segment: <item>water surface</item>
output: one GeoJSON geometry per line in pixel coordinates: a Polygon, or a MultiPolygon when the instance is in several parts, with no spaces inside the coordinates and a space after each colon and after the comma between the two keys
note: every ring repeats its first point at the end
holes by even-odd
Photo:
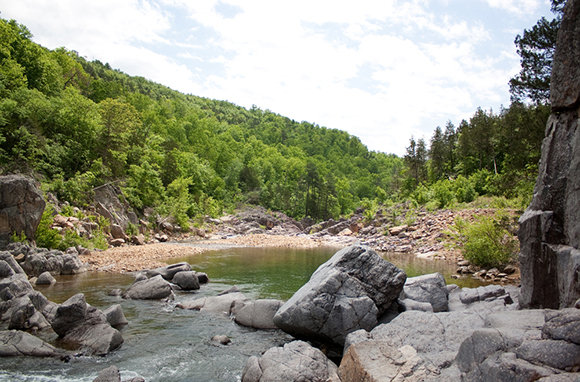
{"type": "MultiPolygon", "coordinates": [[[[270,347],[279,346],[292,339],[280,330],[259,331],[239,326],[229,318],[221,315],[175,309],[175,303],[215,294],[234,285],[250,298],[272,298],[287,299],[308,280],[313,271],[336,252],[337,248],[295,249],[248,248],[231,248],[168,261],[172,263],[187,260],[196,270],[208,273],[211,281],[198,292],[178,292],[174,303],[154,301],[134,301],[108,296],[109,290],[117,288],[126,289],[133,281],[133,275],[90,272],[74,276],[60,276],[56,285],[39,288],[50,300],[60,303],[79,292],[85,293],[87,302],[103,310],[116,302],[121,304],[129,323],[122,331],[125,342],[120,349],[103,358],[79,357],[68,363],[50,359],[16,358],[0,358],[0,381],[92,381],[100,370],[115,364],[122,372],[122,380],[142,375],[148,382],[161,381],[233,381],[239,381],[244,364],[249,356],[261,354],[270,347]],[[210,341],[211,337],[218,334],[229,335],[233,344],[226,346],[217,346],[210,341]]],[[[386,258],[406,270],[409,276],[438,271],[449,277],[455,269],[455,265],[443,262],[418,259],[410,255],[385,255],[386,258]]],[[[464,282],[462,286],[475,286],[472,281],[464,282]]]]}

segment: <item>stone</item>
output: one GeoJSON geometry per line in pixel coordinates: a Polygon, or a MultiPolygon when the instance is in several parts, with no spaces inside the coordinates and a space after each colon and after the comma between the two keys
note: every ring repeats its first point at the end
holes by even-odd
{"type": "Polygon", "coordinates": [[[145,280],[138,281],[133,284],[123,293],[123,297],[127,299],[163,299],[168,297],[173,293],[170,285],[167,281],[163,279],[161,275],[158,275],[145,280]]]}
{"type": "Polygon", "coordinates": [[[231,311],[235,322],[241,325],[258,329],[275,329],[278,327],[273,323],[273,318],[278,309],[283,305],[283,301],[272,299],[261,299],[257,300],[243,301],[241,302],[235,301],[231,311]]]}
{"type": "Polygon", "coordinates": [[[431,303],[427,302],[416,301],[408,298],[404,299],[398,301],[399,305],[403,308],[404,311],[413,310],[428,312],[433,312],[433,307],[431,303]]]}
{"type": "Polygon", "coordinates": [[[229,316],[234,303],[241,303],[248,300],[244,294],[239,292],[234,292],[218,296],[202,297],[189,302],[184,302],[176,305],[177,308],[192,310],[197,310],[205,312],[225,314],[229,316]]]}
{"type": "Polygon", "coordinates": [[[100,371],[98,375],[93,381],[94,382],[121,382],[121,378],[119,369],[114,365],[100,371]]]}
{"type": "Polygon", "coordinates": [[[38,338],[26,332],[15,330],[2,330],[0,333],[0,357],[17,356],[48,357],[61,357],[67,354],[65,351],[58,349],[38,338]]]}
{"type": "Polygon", "coordinates": [[[203,272],[196,272],[196,275],[198,279],[199,284],[205,284],[209,282],[209,278],[207,274],[203,272]]]}
{"type": "Polygon", "coordinates": [[[109,241],[109,244],[114,247],[119,247],[125,244],[125,240],[121,238],[117,238],[109,241]]]}
{"type": "Polygon", "coordinates": [[[27,255],[22,267],[28,276],[37,276],[47,271],[55,275],[71,275],[86,272],[87,268],[85,266],[76,254],[69,254],[56,250],[50,251],[38,251],[27,255]]]}
{"type": "Polygon", "coordinates": [[[121,327],[128,324],[128,321],[125,316],[122,308],[120,304],[115,304],[103,311],[103,315],[104,314],[108,323],[114,328],[121,327]]]}
{"type": "Polygon", "coordinates": [[[52,285],[56,283],[56,279],[54,278],[50,272],[46,271],[39,275],[35,283],[37,285],[52,285]]]}
{"type": "Polygon", "coordinates": [[[144,245],[146,241],[145,238],[146,237],[142,234],[138,234],[131,237],[131,242],[135,245],[144,245]]]}
{"type": "Polygon", "coordinates": [[[463,288],[461,292],[459,297],[462,303],[466,304],[470,304],[475,302],[487,300],[498,297],[506,295],[505,288],[498,285],[489,285],[481,287],[473,288],[463,288]]]}
{"type": "Polygon", "coordinates": [[[147,277],[152,277],[157,275],[161,275],[165,280],[171,281],[176,273],[184,271],[192,271],[191,265],[185,262],[179,262],[181,263],[172,264],[167,266],[154,269],[146,272],[147,277]]]}
{"type": "Polygon", "coordinates": [[[254,356],[250,357],[246,364],[242,373],[242,382],[264,382],[287,381],[313,381],[340,382],[337,371],[337,366],[331,361],[319,350],[302,341],[293,341],[281,347],[275,347],[268,350],[259,358],[254,356]]]}
{"type": "Polygon", "coordinates": [[[51,326],[41,312],[36,307],[28,295],[27,295],[10,300],[8,310],[4,313],[4,317],[8,316],[8,329],[27,330],[39,330],[51,326]]]}
{"type": "Polygon", "coordinates": [[[578,114],[578,103],[580,96],[580,40],[578,36],[580,32],[580,0],[568,0],[566,4],[557,40],[552,69],[551,90],[552,113],[547,122],[546,135],[543,142],[539,172],[531,203],[519,220],[520,228],[518,234],[520,240],[521,306],[536,308],[560,308],[571,307],[580,296],[580,280],[577,276],[580,272],[580,190],[580,132],[578,114]]]}
{"type": "Polygon", "coordinates": [[[20,297],[25,295],[33,291],[33,287],[29,282],[25,274],[14,274],[14,275],[0,279],[0,300],[9,300],[16,297],[20,297]]]}
{"type": "Polygon", "coordinates": [[[83,322],[87,316],[87,305],[84,294],[80,293],[68,299],[57,308],[55,316],[51,323],[53,330],[61,337],[65,336],[73,328],[83,322]]]}
{"type": "Polygon", "coordinates": [[[0,260],[0,278],[10,277],[11,276],[15,274],[15,273],[8,263],[6,261],[2,260],[0,260]]]}
{"type": "Polygon", "coordinates": [[[103,312],[87,304],[83,294],[79,293],[71,297],[57,308],[53,318],[50,323],[53,329],[60,337],[61,341],[77,348],[85,355],[105,355],[121,346],[123,339],[121,333],[109,325],[103,312]]]}
{"type": "Polygon", "coordinates": [[[123,229],[120,225],[116,224],[111,224],[110,229],[111,237],[112,235],[113,239],[122,239],[126,241],[127,239],[127,237],[123,229]]]}
{"type": "Polygon", "coordinates": [[[198,278],[195,271],[180,271],[175,274],[172,280],[172,283],[176,284],[183,290],[195,290],[200,289],[199,279],[198,278]]]}
{"type": "Polygon", "coordinates": [[[228,336],[224,335],[216,335],[211,338],[212,343],[213,341],[222,345],[227,345],[231,343],[231,339],[228,336]]]}
{"type": "Polygon", "coordinates": [[[407,225],[403,225],[399,226],[393,227],[389,229],[389,234],[395,236],[397,236],[406,231],[408,227],[407,225]]]}
{"type": "Polygon", "coordinates": [[[5,175],[0,177],[0,248],[5,247],[10,241],[11,236],[15,233],[19,235],[23,233],[28,240],[34,240],[37,228],[44,210],[46,204],[43,198],[42,194],[33,179],[20,175],[5,175]]]}
{"type": "Polygon", "coordinates": [[[406,280],[406,274],[397,267],[381,258],[377,253],[367,247],[359,246],[351,246],[339,251],[330,259],[316,270],[308,282],[295,293],[278,311],[274,317],[274,323],[284,331],[298,338],[322,339],[342,346],[348,333],[361,329],[369,330],[376,326],[378,317],[384,313],[398,297],[406,280]]]}
{"type": "Polygon", "coordinates": [[[341,362],[338,373],[342,381],[363,381],[384,382],[423,381],[427,378],[439,375],[438,369],[418,356],[417,352],[412,346],[406,345],[397,349],[383,342],[377,341],[367,341],[355,344],[349,347],[341,362]]]}
{"type": "Polygon", "coordinates": [[[573,308],[557,311],[547,312],[546,315],[545,323],[542,329],[542,337],[556,340],[564,340],[575,344],[580,345],[580,310],[573,308]]]}
{"type": "Polygon", "coordinates": [[[531,363],[536,364],[540,364],[563,370],[571,370],[572,368],[580,366],[580,345],[564,341],[550,340],[526,340],[514,351],[518,358],[526,360],[531,363]]]}
{"type": "Polygon", "coordinates": [[[443,275],[439,273],[435,273],[409,278],[406,281],[403,290],[403,295],[406,297],[416,301],[429,303],[432,307],[432,312],[443,312],[448,310],[448,293],[443,275]]]}

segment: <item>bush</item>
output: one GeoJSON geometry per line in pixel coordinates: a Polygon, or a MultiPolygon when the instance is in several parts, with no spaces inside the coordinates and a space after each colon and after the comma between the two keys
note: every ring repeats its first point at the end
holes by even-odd
{"type": "Polygon", "coordinates": [[[513,260],[518,250],[518,243],[509,230],[511,224],[510,217],[502,211],[498,211],[495,216],[481,216],[473,223],[469,223],[462,219],[458,218],[452,228],[454,232],[453,236],[458,240],[464,257],[472,263],[479,266],[488,268],[493,267],[500,267],[508,263],[513,260]]]}

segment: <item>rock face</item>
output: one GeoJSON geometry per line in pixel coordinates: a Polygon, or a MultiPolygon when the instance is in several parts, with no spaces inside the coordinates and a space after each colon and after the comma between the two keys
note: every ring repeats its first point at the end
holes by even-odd
{"type": "Polygon", "coordinates": [[[561,26],[558,35],[552,73],[551,88],[551,103],[553,112],[547,123],[546,136],[543,142],[539,174],[535,187],[532,202],[520,219],[520,230],[518,235],[521,243],[520,262],[522,287],[520,303],[525,307],[559,308],[572,306],[580,296],[580,221],[580,145],[580,129],[578,125],[578,109],[580,98],[580,0],[569,0],[566,4],[561,26]]]}
{"type": "Polygon", "coordinates": [[[348,333],[361,329],[369,330],[377,325],[378,317],[385,312],[400,294],[406,279],[406,273],[383,259],[375,252],[366,247],[352,246],[340,251],[315,271],[310,280],[287,301],[278,311],[274,317],[274,323],[284,331],[299,338],[309,338],[332,342],[342,346],[348,333]]]}
{"type": "Polygon", "coordinates": [[[337,366],[331,361],[319,350],[302,341],[294,341],[282,347],[278,347],[272,348],[267,351],[259,358],[252,356],[248,360],[242,374],[242,382],[264,382],[287,381],[317,381],[340,382],[337,372],[337,366]]]}
{"type": "Polygon", "coordinates": [[[32,179],[17,175],[9,175],[5,176],[0,176],[0,249],[9,243],[12,233],[20,234],[24,233],[28,239],[34,239],[39,222],[45,207],[45,203],[41,193],[35,184],[32,179]]]}

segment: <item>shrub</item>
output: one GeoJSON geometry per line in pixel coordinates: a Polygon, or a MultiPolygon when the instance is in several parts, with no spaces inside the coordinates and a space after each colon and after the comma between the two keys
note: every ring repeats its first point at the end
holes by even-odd
{"type": "Polygon", "coordinates": [[[518,250],[518,243],[509,230],[511,222],[509,216],[502,211],[498,211],[495,216],[481,216],[473,223],[469,223],[462,219],[458,218],[453,226],[454,234],[462,249],[463,256],[473,264],[484,267],[500,267],[510,262],[515,256],[518,250]]]}

